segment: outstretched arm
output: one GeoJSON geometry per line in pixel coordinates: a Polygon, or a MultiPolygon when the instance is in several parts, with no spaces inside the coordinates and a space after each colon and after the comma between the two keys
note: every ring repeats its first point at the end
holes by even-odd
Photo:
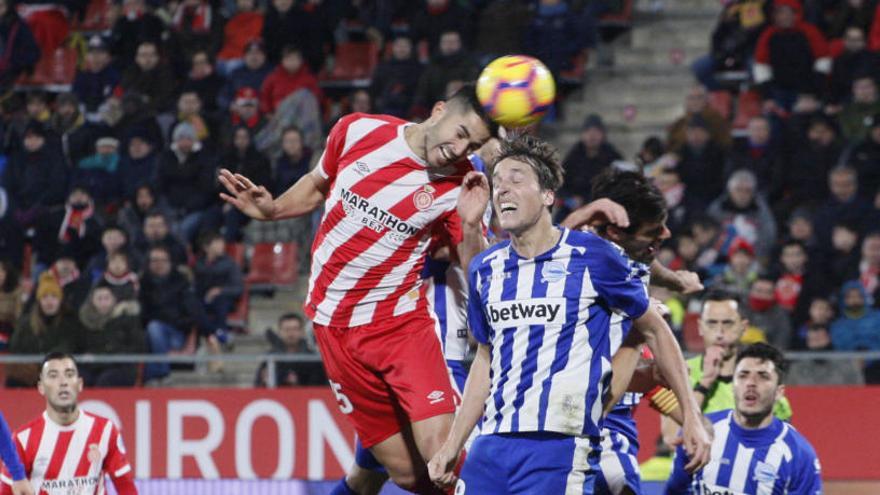
{"type": "Polygon", "coordinates": [[[329,181],[319,174],[317,169],[305,175],[279,197],[274,199],[264,186],[255,184],[248,178],[240,174],[234,174],[228,170],[221,168],[219,180],[228,193],[220,193],[221,198],[234,206],[247,216],[260,220],[276,220],[300,216],[308,213],[319,207],[325,200],[329,190],[329,181]]]}

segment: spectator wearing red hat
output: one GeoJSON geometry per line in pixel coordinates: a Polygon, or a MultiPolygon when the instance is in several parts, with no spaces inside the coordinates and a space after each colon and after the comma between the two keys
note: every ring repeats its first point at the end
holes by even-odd
{"type": "MultiPolygon", "coordinates": [[[[230,117],[227,123],[234,127],[243,126],[250,130],[254,136],[266,125],[266,121],[259,109],[259,95],[258,91],[250,87],[244,87],[239,89],[236,93],[235,99],[230,108],[230,117]]],[[[229,133],[227,137],[232,136],[229,133]]]]}
{"type": "Polygon", "coordinates": [[[747,241],[741,238],[736,238],[731,242],[727,254],[729,263],[722,273],[717,276],[709,285],[713,288],[721,289],[735,294],[744,299],[747,295],[752,284],[758,277],[758,268],[755,262],[755,251],[753,246],[747,241]]]}
{"type": "Polygon", "coordinates": [[[318,86],[317,79],[309,68],[304,62],[303,55],[299,48],[292,46],[288,46],[283,49],[281,63],[269,75],[264,82],[261,89],[261,110],[266,114],[273,114],[284,99],[301,88],[309,91],[320,101],[322,94],[321,90],[318,86]]]}
{"type": "Polygon", "coordinates": [[[227,22],[224,28],[223,46],[217,56],[218,62],[218,68],[222,74],[228,73],[242,65],[246,47],[250,41],[260,38],[264,21],[263,14],[257,10],[255,0],[236,0],[236,13],[227,22]]]}
{"type": "Polygon", "coordinates": [[[798,0],[774,0],[773,23],[761,33],[756,46],[753,76],[761,91],[765,102],[765,111],[769,112],[780,109],[791,110],[798,94],[802,93],[821,94],[826,90],[826,79],[831,70],[831,59],[828,44],[823,34],[813,25],[802,20],[802,8],[798,0]]]}

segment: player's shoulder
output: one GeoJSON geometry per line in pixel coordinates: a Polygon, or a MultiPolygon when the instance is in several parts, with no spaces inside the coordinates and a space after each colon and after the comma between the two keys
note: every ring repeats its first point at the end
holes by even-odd
{"type": "Polygon", "coordinates": [[[357,112],[345,115],[338,120],[331,130],[331,134],[341,134],[345,135],[349,133],[350,129],[365,126],[372,128],[376,128],[385,125],[399,126],[408,122],[395,116],[380,114],[369,114],[357,112]]]}
{"type": "MultiPolygon", "coordinates": [[[[796,459],[800,458],[811,461],[810,459],[818,458],[814,448],[807,438],[802,434],[791,424],[786,422],[784,423],[787,430],[785,436],[785,440],[796,459]]],[[[777,418],[774,418],[774,421],[782,421],[777,418]]]]}
{"type": "Polygon", "coordinates": [[[109,426],[111,430],[116,430],[115,424],[108,418],[91,412],[85,411],[80,411],[83,415],[92,419],[95,425],[99,428],[103,428],[109,426]]]}
{"type": "Polygon", "coordinates": [[[510,240],[505,240],[492,245],[472,258],[469,267],[469,273],[472,271],[478,270],[482,267],[490,265],[492,261],[505,252],[508,248],[510,244],[510,240]]]}
{"type": "Polygon", "coordinates": [[[45,413],[41,413],[40,415],[34,417],[24,424],[15,429],[13,433],[17,436],[18,434],[36,429],[40,429],[44,428],[46,424],[46,420],[45,413]]]}
{"type": "Polygon", "coordinates": [[[729,421],[732,413],[732,409],[723,410],[712,412],[705,415],[708,420],[713,424],[723,423],[729,421]]]}
{"type": "Polygon", "coordinates": [[[591,252],[591,257],[600,254],[612,258],[627,260],[628,258],[624,250],[618,245],[606,239],[591,231],[584,231],[562,228],[563,242],[571,247],[581,248],[581,252],[586,255],[587,251],[591,252]]]}

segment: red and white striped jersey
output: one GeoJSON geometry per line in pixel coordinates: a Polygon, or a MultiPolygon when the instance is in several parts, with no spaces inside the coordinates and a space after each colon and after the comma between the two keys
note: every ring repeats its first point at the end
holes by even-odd
{"type": "Polygon", "coordinates": [[[316,324],[347,327],[369,324],[427,307],[423,284],[420,276],[433,225],[441,221],[456,245],[462,241],[461,224],[455,209],[462,179],[473,168],[467,159],[439,170],[429,170],[426,162],[415,154],[405,141],[404,130],[410,123],[393,117],[381,115],[351,114],[340,120],[331,131],[326,148],[318,164],[319,173],[331,182],[322,221],[312,247],[312,265],[308,298],[305,303],[305,312],[316,324]]]}
{"type": "MultiPolygon", "coordinates": [[[[133,482],[132,469],[126,457],[122,437],[111,420],[81,410],[78,419],[69,426],[61,426],[51,420],[45,412],[16,431],[13,436],[28,477],[36,495],[102,495],[106,493],[104,482],[105,475],[109,475],[120,494],[136,493],[133,482]]],[[[0,480],[0,495],[11,494],[11,478],[4,467],[0,480]]]]}

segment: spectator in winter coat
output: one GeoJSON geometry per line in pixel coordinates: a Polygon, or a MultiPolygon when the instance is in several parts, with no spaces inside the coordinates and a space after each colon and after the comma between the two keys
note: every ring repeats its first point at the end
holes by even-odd
{"type": "Polygon", "coordinates": [[[19,16],[12,1],[8,0],[0,0],[0,41],[4,47],[3,52],[0,56],[0,88],[4,91],[10,87],[22,74],[33,68],[40,59],[41,51],[28,24],[19,16]]]}
{"type": "Polygon", "coordinates": [[[218,108],[222,110],[229,109],[241,89],[246,87],[259,91],[265,79],[272,70],[272,66],[267,61],[264,45],[261,40],[251,40],[245,47],[242,66],[231,71],[228,75],[224,87],[218,96],[218,108]]]}
{"type": "Polygon", "coordinates": [[[394,115],[401,118],[405,118],[413,103],[414,94],[424,67],[414,56],[412,40],[404,35],[393,40],[390,60],[381,62],[376,69],[371,84],[370,93],[376,103],[376,107],[379,113],[394,115]]]}
{"type": "Polygon", "coordinates": [[[233,310],[237,299],[241,296],[244,289],[241,267],[225,252],[226,246],[224,239],[218,232],[204,234],[199,244],[203,254],[197,261],[194,270],[195,287],[196,293],[203,305],[207,323],[203,331],[206,336],[215,338],[222,343],[227,340],[227,328],[226,319],[233,310]]]}
{"type": "Polygon", "coordinates": [[[275,163],[275,176],[272,189],[273,193],[276,197],[282,194],[309,171],[312,154],[311,150],[304,145],[302,133],[296,127],[289,127],[283,131],[281,138],[281,153],[275,163]]]}
{"type": "Polygon", "coordinates": [[[854,280],[845,283],[840,291],[839,304],[839,317],[831,324],[831,339],[835,349],[843,351],[870,350],[880,350],[880,311],[872,307],[873,301],[871,297],[859,281],[854,280]]]}
{"type": "Polygon", "coordinates": [[[24,230],[33,226],[45,209],[63,204],[66,196],[67,182],[67,168],[63,157],[57,147],[51,146],[47,143],[47,130],[42,123],[33,122],[25,129],[22,149],[12,155],[5,169],[4,183],[13,208],[13,217],[24,230]]]}
{"type": "Polygon", "coordinates": [[[836,222],[843,221],[856,226],[863,232],[869,227],[868,222],[872,208],[871,202],[858,194],[858,186],[857,173],[852,167],[840,166],[833,169],[828,175],[828,185],[831,195],[816,211],[814,217],[814,226],[817,238],[824,241],[825,248],[830,245],[831,234],[833,226],[836,222]]]}
{"type": "MultiPolygon", "coordinates": [[[[102,282],[93,288],[87,300],[79,310],[79,319],[82,326],[82,341],[79,348],[90,354],[138,354],[148,351],[140,316],[140,304],[136,301],[119,301],[110,286],[102,282]]],[[[94,364],[82,366],[80,371],[87,386],[104,387],[129,387],[135,384],[137,377],[137,365],[133,363],[120,363],[118,364],[94,364]]]]}
{"type": "Polygon", "coordinates": [[[852,93],[852,84],[857,75],[871,75],[877,78],[880,74],[880,55],[866,49],[865,31],[855,26],[851,26],[846,29],[843,39],[843,52],[833,60],[829,85],[828,102],[832,105],[839,105],[847,101],[852,93]]]}
{"type": "Polygon", "coordinates": [[[854,144],[862,140],[868,134],[869,126],[865,124],[874,115],[880,112],[880,99],[878,95],[877,84],[870,75],[862,75],[855,78],[852,84],[852,98],[851,102],[844,104],[842,110],[838,116],[843,137],[850,143],[854,144]]]}
{"type": "Polygon", "coordinates": [[[176,79],[168,66],[161,62],[158,44],[147,41],[139,44],[135,58],[135,63],[124,72],[121,83],[121,88],[127,92],[136,92],[146,96],[147,108],[155,112],[161,112],[169,110],[172,106],[176,85],[176,79]]]}
{"type": "Polygon", "coordinates": [[[478,68],[472,57],[465,49],[460,31],[450,30],[442,33],[440,37],[438,53],[432,57],[431,62],[420,77],[413,100],[412,115],[423,116],[427,114],[434,102],[447,99],[447,87],[451,81],[466,81],[475,79],[478,74],[478,68]]]}
{"type": "Polygon", "coordinates": [[[144,185],[155,187],[158,177],[158,155],[156,143],[152,142],[149,133],[145,132],[135,131],[130,135],[128,142],[120,158],[119,172],[123,198],[129,199],[134,197],[138,188],[144,185]]]}
{"type": "Polygon", "coordinates": [[[312,73],[318,73],[324,68],[325,53],[333,53],[333,27],[329,22],[332,12],[327,11],[331,8],[321,2],[295,2],[295,0],[271,0],[264,19],[262,38],[265,43],[269,60],[279,64],[283,55],[284,46],[293,45],[300,47],[302,57],[312,73]]]}
{"type": "Polygon", "coordinates": [[[830,119],[821,114],[810,118],[806,132],[806,142],[793,149],[786,168],[783,181],[783,203],[773,208],[779,209],[783,216],[797,206],[818,204],[828,197],[827,177],[831,169],[837,164],[843,148],[838,138],[838,134],[834,124],[830,119]]]}
{"type": "Polygon", "coordinates": [[[232,146],[235,131],[239,128],[244,128],[248,130],[252,136],[256,135],[267,125],[267,121],[260,112],[259,107],[259,94],[254,88],[246,87],[242,87],[237,92],[233,103],[230,107],[229,116],[225,117],[224,123],[221,133],[221,141],[224,147],[232,146]]]}
{"type": "Polygon", "coordinates": [[[724,229],[731,225],[735,230],[736,236],[745,240],[754,247],[759,260],[766,261],[770,259],[776,238],[776,223],[772,213],[765,201],[757,192],[757,181],[753,173],[747,170],[741,170],[733,173],[727,182],[726,192],[709,205],[707,213],[718,221],[724,229]]]}
{"type": "Polygon", "coordinates": [[[202,105],[206,114],[213,117],[218,111],[217,101],[220,92],[225,84],[225,79],[216,72],[212,58],[206,50],[201,49],[193,51],[190,61],[190,69],[187,76],[181,87],[182,92],[193,92],[197,94],[202,101],[202,105]]]}
{"type": "Polygon", "coordinates": [[[119,140],[109,136],[105,136],[98,139],[95,144],[95,154],[85,157],[78,162],[73,172],[72,182],[89,190],[99,208],[110,208],[114,211],[124,198],[120,172],[119,140]]]}
{"type": "Polygon", "coordinates": [[[587,42],[585,34],[578,22],[578,18],[571,10],[567,2],[556,0],[540,0],[537,4],[535,13],[526,29],[523,46],[528,54],[537,58],[544,62],[553,75],[557,78],[560,72],[570,68],[573,57],[586,47],[587,42]]]}
{"type": "Polygon", "coordinates": [[[304,62],[302,51],[298,48],[289,45],[282,50],[281,63],[265,79],[260,91],[261,111],[267,114],[273,114],[284,99],[299,89],[308,89],[319,101],[323,93],[318,86],[317,80],[313,73],[304,62]]]}
{"type": "Polygon", "coordinates": [[[699,115],[694,115],[687,124],[685,144],[677,151],[679,157],[676,167],[683,183],[687,186],[689,193],[704,204],[708,204],[720,195],[724,189],[723,169],[725,158],[724,148],[711,140],[710,128],[708,123],[699,115]]]}
{"type": "Polygon", "coordinates": [[[565,174],[565,179],[560,194],[569,210],[573,210],[589,202],[593,178],[610,166],[614,161],[622,159],[621,155],[613,145],[607,141],[607,131],[601,118],[595,114],[590,114],[583,123],[579,142],[568,152],[563,161],[563,167],[565,174]]]}
{"type": "Polygon", "coordinates": [[[172,261],[175,267],[186,266],[188,257],[185,246],[171,233],[168,218],[160,211],[156,210],[152,210],[147,213],[143,222],[143,228],[135,243],[135,251],[140,258],[146,260],[149,253],[150,249],[156,246],[161,246],[170,253],[172,261]]]}
{"type": "Polygon", "coordinates": [[[112,135],[112,130],[103,124],[87,122],[84,115],[80,111],[79,101],[74,93],[61,93],[55,99],[55,112],[48,121],[49,126],[60,139],[61,143],[61,148],[68,163],[74,166],[82,159],[94,153],[94,146],[97,139],[102,136],[112,135]]]}
{"type": "Polygon", "coordinates": [[[257,5],[254,0],[236,0],[236,13],[226,23],[224,30],[223,45],[217,56],[218,63],[222,68],[221,73],[226,74],[242,65],[246,47],[249,42],[260,39],[264,22],[263,14],[256,9],[257,5]]]}
{"type": "Polygon", "coordinates": [[[756,328],[762,332],[767,342],[779,349],[786,350],[791,348],[792,342],[792,331],[789,316],[784,309],[777,304],[775,293],[775,281],[766,277],[758,277],[752,284],[748,297],[748,304],[744,312],[744,317],[749,321],[750,325],[756,328]]]}
{"type": "Polygon", "coordinates": [[[95,203],[88,190],[80,186],[74,186],[63,208],[51,210],[41,217],[34,235],[35,254],[41,263],[52,263],[63,253],[73,258],[79,267],[85,267],[91,257],[99,251],[102,225],[96,213],[95,203]]]}
{"type": "MultiPolygon", "coordinates": [[[[241,174],[249,178],[255,184],[271,189],[272,183],[272,171],[269,161],[255,148],[252,135],[247,127],[239,126],[234,131],[232,144],[224,153],[221,159],[222,166],[233,172],[241,174]]],[[[225,238],[231,242],[237,242],[241,240],[241,229],[250,220],[237,209],[228,204],[222,206],[223,212],[225,232],[225,238]]]]}
{"type": "Polygon", "coordinates": [[[757,179],[758,191],[769,202],[775,201],[781,194],[784,169],[784,160],[782,143],[772,135],[770,120],[763,116],[757,116],[749,120],[746,137],[734,140],[733,145],[729,151],[724,171],[725,181],[737,170],[747,170],[753,173],[757,179]]]}
{"type": "Polygon", "coordinates": [[[179,3],[173,13],[169,24],[171,29],[175,34],[179,45],[184,51],[185,58],[190,58],[195,51],[206,50],[215,54],[219,49],[222,41],[223,19],[209,0],[184,0],[179,3]]]}
{"type": "Polygon", "coordinates": [[[699,115],[707,124],[710,134],[710,140],[723,148],[729,147],[731,141],[729,124],[724,117],[709,105],[708,93],[705,87],[697,85],[690,88],[686,97],[684,107],[685,113],[680,117],[669,127],[667,137],[667,146],[669,150],[677,151],[685,144],[688,124],[694,116],[699,115]]]}
{"type": "MultiPolygon", "coordinates": [[[[852,360],[824,359],[811,359],[805,360],[799,359],[792,364],[786,376],[786,383],[793,385],[806,385],[810,386],[825,385],[864,385],[865,380],[856,361],[852,360]]],[[[813,352],[832,353],[835,349],[827,325],[814,325],[809,327],[806,333],[806,351],[813,352]]]]}
{"type": "Polygon", "coordinates": [[[134,63],[140,44],[144,42],[151,42],[155,47],[159,47],[163,42],[163,36],[167,31],[165,23],[156,15],[152,11],[146,0],[123,0],[122,5],[122,10],[112,29],[111,36],[112,52],[117,63],[123,71],[134,63]]]}
{"type": "Polygon", "coordinates": [[[101,37],[96,35],[90,38],[88,43],[84,66],[77,71],[73,84],[72,90],[78,97],[85,107],[85,113],[88,120],[93,122],[99,119],[98,110],[102,103],[111,95],[121,79],[120,73],[112,63],[109,44],[101,37]]]}

